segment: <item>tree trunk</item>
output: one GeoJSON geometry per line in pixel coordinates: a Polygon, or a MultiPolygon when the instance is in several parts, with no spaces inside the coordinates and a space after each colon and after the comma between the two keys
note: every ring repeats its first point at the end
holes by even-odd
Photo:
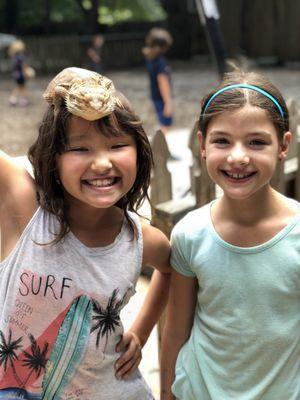
{"type": "Polygon", "coordinates": [[[51,0],[44,0],[45,13],[44,14],[44,29],[47,34],[51,32],[51,17],[50,19],[51,13],[51,0]]]}
{"type": "Polygon", "coordinates": [[[92,5],[91,9],[87,10],[82,6],[82,4],[81,0],[76,0],[79,7],[83,13],[86,20],[86,23],[87,29],[90,34],[98,33],[100,25],[98,21],[99,13],[100,1],[98,0],[92,0],[92,5]]]}
{"type": "Polygon", "coordinates": [[[4,10],[5,16],[5,29],[6,33],[16,34],[18,30],[18,21],[19,7],[18,0],[5,0],[4,10]]]}
{"type": "Polygon", "coordinates": [[[168,14],[168,28],[170,32],[174,39],[174,44],[171,53],[175,56],[182,58],[189,58],[191,54],[191,50],[190,46],[191,42],[191,33],[189,21],[189,15],[187,7],[187,0],[160,0],[162,6],[168,14]]]}

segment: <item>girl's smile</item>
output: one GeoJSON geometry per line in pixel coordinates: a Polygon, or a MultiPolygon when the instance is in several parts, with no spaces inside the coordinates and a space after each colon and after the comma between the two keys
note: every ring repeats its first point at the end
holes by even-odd
{"type": "Polygon", "coordinates": [[[100,132],[95,123],[91,123],[79,117],[72,116],[68,128],[68,143],[65,152],[57,158],[58,170],[61,183],[65,190],[68,201],[72,204],[75,199],[90,206],[98,208],[106,208],[115,205],[131,188],[135,182],[136,174],[136,145],[134,140],[131,136],[123,134],[116,136],[105,136],[100,132]]]}
{"type": "Polygon", "coordinates": [[[96,188],[108,188],[112,186],[117,183],[120,179],[121,178],[116,177],[114,178],[103,178],[87,179],[83,180],[83,184],[91,185],[92,186],[96,188]]]}
{"type": "Polygon", "coordinates": [[[221,170],[221,171],[225,176],[229,180],[233,182],[240,183],[247,182],[252,176],[256,174],[256,172],[255,171],[251,172],[235,171],[236,172],[232,171],[221,170]]]}

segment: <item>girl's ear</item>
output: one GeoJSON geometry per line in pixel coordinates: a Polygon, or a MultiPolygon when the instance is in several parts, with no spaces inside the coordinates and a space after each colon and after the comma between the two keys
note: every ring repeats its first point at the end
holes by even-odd
{"type": "Polygon", "coordinates": [[[286,157],[288,152],[289,146],[291,142],[292,138],[292,133],[290,132],[286,132],[283,137],[279,147],[279,158],[280,160],[284,160],[286,157]]]}
{"type": "Polygon", "coordinates": [[[197,137],[198,137],[200,153],[202,158],[205,159],[206,157],[205,140],[205,139],[201,131],[198,131],[197,133],[197,137]]]}

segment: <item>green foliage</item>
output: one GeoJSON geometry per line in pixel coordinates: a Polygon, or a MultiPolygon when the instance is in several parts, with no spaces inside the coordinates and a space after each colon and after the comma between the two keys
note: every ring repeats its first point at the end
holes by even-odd
{"type": "MultiPolygon", "coordinates": [[[[16,21],[17,28],[29,30],[32,27],[42,26],[46,23],[48,26],[54,23],[87,23],[88,14],[92,11],[92,0],[31,0],[21,1],[13,0],[16,1],[13,11],[16,21]]],[[[166,14],[160,4],[160,0],[98,0],[99,8],[98,23],[103,24],[112,25],[124,22],[153,22],[166,19],[166,14]]],[[[8,16],[6,4],[10,0],[0,0],[0,32],[4,30],[8,16]]],[[[10,8],[10,13],[12,13],[12,4],[10,8]]]]}
{"type": "MultiPolygon", "coordinates": [[[[79,7],[77,3],[73,0],[48,0],[50,7],[50,21],[53,22],[76,21],[83,21],[83,16],[79,7]]],[[[46,16],[45,1],[37,0],[29,0],[25,1],[19,2],[19,20],[24,27],[28,27],[41,24],[45,20],[46,16]]]]}
{"type": "Polygon", "coordinates": [[[102,24],[106,24],[111,25],[122,22],[137,21],[146,21],[153,22],[166,19],[166,15],[161,6],[159,0],[103,0],[100,2],[99,17],[99,22],[102,24]]]}

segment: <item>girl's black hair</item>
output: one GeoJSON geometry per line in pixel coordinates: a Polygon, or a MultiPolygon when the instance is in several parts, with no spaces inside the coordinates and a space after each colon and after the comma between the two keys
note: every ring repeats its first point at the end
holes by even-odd
{"type": "MultiPolygon", "coordinates": [[[[54,105],[49,105],[39,129],[39,135],[28,151],[28,157],[33,167],[34,175],[37,187],[39,203],[43,209],[49,212],[57,217],[60,223],[60,232],[56,234],[52,244],[58,243],[69,231],[69,226],[67,217],[68,205],[65,199],[65,195],[64,190],[60,183],[56,160],[57,155],[62,154],[65,150],[67,143],[67,131],[68,125],[71,115],[64,104],[61,106],[58,114],[54,117],[54,105]]],[[[129,216],[128,211],[136,212],[144,199],[149,199],[147,191],[150,183],[150,176],[153,163],[153,158],[150,144],[141,122],[132,110],[128,101],[121,93],[116,93],[122,103],[122,107],[117,106],[115,110],[109,115],[94,122],[97,126],[101,134],[108,136],[115,136],[125,133],[133,137],[135,141],[137,150],[137,174],[133,187],[118,202],[116,206],[122,209],[132,231],[136,236],[136,228],[129,216]]]]}

